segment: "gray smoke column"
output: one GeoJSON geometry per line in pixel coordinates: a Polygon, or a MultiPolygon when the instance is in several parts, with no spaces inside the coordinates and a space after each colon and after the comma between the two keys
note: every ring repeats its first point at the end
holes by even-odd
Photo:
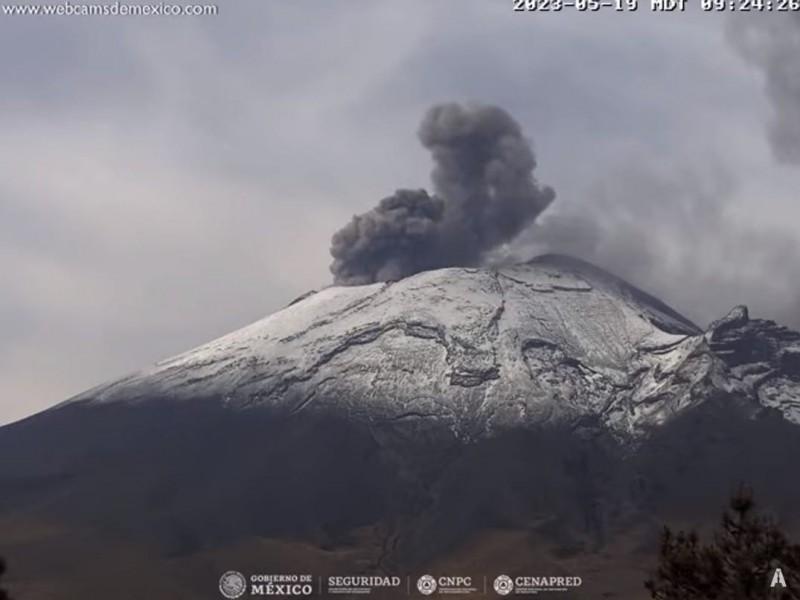
{"type": "Polygon", "coordinates": [[[332,238],[331,252],[333,259],[331,269],[336,285],[354,285],[400,278],[425,270],[450,266],[474,266],[480,264],[492,249],[513,239],[536,219],[555,197],[553,189],[538,184],[534,178],[535,157],[517,122],[504,109],[494,106],[464,106],[454,103],[433,106],[424,116],[418,134],[421,144],[431,152],[435,165],[432,176],[436,196],[430,196],[423,190],[401,190],[383,200],[369,212],[356,216],[332,238]]]}
{"type": "Polygon", "coordinates": [[[781,13],[736,15],[729,23],[728,38],[746,59],[760,68],[764,72],[766,89],[774,112],[769,127],[769,135],[772,148],[777,159],[783,162],[800,164],[800,13],[792,12],[781,13]]]}

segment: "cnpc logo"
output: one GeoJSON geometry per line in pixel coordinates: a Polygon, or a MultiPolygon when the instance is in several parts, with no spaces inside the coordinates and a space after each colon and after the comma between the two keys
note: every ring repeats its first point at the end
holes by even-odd
{"type": "Polygon", "coordinates": [[[424,595],[432,595],[438,590],[443,593],[453,593],[457,591],[467,592],[468,591],[477,591],[473,586],[471,576],[443,576],[435,577],[426,573],[417,580],[417,588],[420,593],[424,595]]]}

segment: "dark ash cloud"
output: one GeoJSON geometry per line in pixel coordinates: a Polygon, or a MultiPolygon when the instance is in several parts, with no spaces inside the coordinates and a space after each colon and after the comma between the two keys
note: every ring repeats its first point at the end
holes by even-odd
{"type": "Polygon", "coordinates": [[[336,285],[355,285],[404,277],[424,270],[450,266],[473,266],[481,263],[489,252],[501,244],[509,242],[534,221],[556,196],[552,189],[538,184],[532,175],[536,165],[535,157],[517,122],[504,109],[494,106],[466,106],[450,103],[433,106],[426,114],[417,133],[422,145],[431,152],[435,165],[432,176],[436,196],[430,196],[424,191],[401,190],[382,200],[376,208],[356,217],[333,236],[331,250],[333,261],[331,268],[336,285]]]}
{"type": "Polygon", "coordinates": [[[362,215],[355,216],[351,222],[333,236],[331,251],[335,259],[331,269],[335,274],[337,283],[356,285],[398,279],[408,274],[431,268],[435,263],[435,253],[445,206],[443,199],[431,196],[424,190],[398,190],[395,194],[381,200],[377,207],[362,215]]]}
{"type": "Polygon", "coordinates": [[[730,41],[745,58],[764,72],[766,90],[772,106],[773,112],[769,125],[769,139],[776,158],[781,162],[800,164],[800,13],[775,13],[775,14],[738,16],[730,20],[727,34],[730,41]]]}

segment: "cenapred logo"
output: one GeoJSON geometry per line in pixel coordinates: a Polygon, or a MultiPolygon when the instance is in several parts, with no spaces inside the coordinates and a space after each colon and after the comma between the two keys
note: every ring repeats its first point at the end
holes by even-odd
{"type": "Polygon", "coordinates": [[[516,576],[513,578],[504,574],[496,577],[493,584],[493,588],[498,595],[505,596],[510,594],[521,595],[535,595],[548,592],[566,592],[582,585],[582,578],[575,576],[516,576]]]}
{"type": "Polygon", "coordinates": [[[504,596],[509,594],[513,591],[514,587],[513,580],[509,576],[505,575],[500,575],[495,578],[493,585],[495,591],[500,595],[504,596]]]}
{"type": "Polygon", "coordinates": [[[225,598],[232,599],[237,599],[244,595],[247,589],[247,580],[242,573],[235,571],[228,571],[221,576],[219,582],[219,588],[220,592],[225,598]]]}
{"type": "Polygon", "coordinates": [[[437,583],[434,577],[427,574],[420,577],[417,582],[417,590],[424,595],[431,595],[436,591],[437,587],[437,583]]]}

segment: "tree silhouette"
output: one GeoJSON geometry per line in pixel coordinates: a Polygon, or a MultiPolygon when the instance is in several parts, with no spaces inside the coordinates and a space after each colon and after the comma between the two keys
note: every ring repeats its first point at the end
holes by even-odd
{"type": "Polygon", "coordinates": [[[723,513],[721,530],[717,531],[709,543],[703,544],[695,531],[674,533],[666,526],[662,533],[659,550],[659,564],[656,572],[644,585],[655,600],[800,600],[800,545],[789,542],[771,517],[756,515],[752,490],[742,485],[731,497],[728,510],[723,513]],[[770,585],[779,567],[787,587],[770,585]]]}
{"type": "MultiPolygon", "coordinates": [[[[0,559],[0,578],[1,580],[6,571],[6,567],[5,562],[1,556],[0,559]]],[[[10,596],[8,595],[6,591],[0,588],[0,600],[11,600],[10,596]]]]}

